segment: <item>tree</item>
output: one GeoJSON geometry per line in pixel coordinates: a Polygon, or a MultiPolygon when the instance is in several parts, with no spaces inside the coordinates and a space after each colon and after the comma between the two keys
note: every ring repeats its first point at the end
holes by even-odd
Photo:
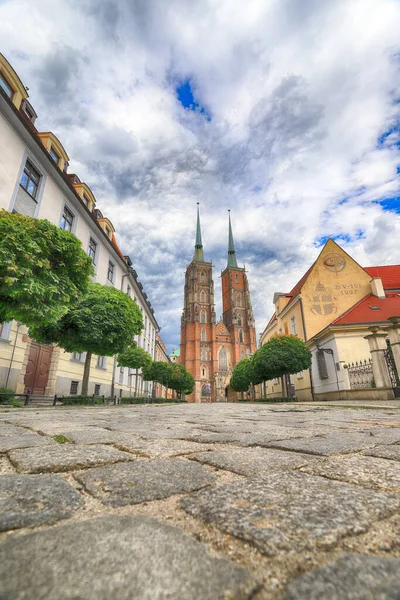
{"type": "Polygon", "coordinates": [[[90,277],[93,273],[92,259],[85,253],[79,240],[72,234],[57,227],[46,220],[41,220],[0,210],[0,322],[17,320],[28,326],[59,320],[87,289],[90,277]]]}
{"type": "MultiPolygon", "coordinates": [[[[120,353],[117,357],[117,361],[119,365],[123,367],[127,367],[131,369],[136,369],[136,378],[135,391],[134,395],[136,396],[137,385],[138,375],[138,369],[142,368],[151,367],[152,359],[150,355],[145,350],[133,343],[132,345],[126,348],[124,352],[120,353]]],[[[131,381],[130,383],[130,391],[131,389],[131,381]]]]}
{"type": "Polygon", "coordinates": [[[170,386],[169,382],[171,381],[172,377],[172,364],[167,362],[159,361],[155,361],[149,366],[145,366],[142,370],[143,375],[143,379],[147,381],[153,381],[157,382],[166,387],[166,399],[167,397],[168,389],[170,386]]]}
{"type": "Polygon", "coordinates": [[[170,387],[181,395],[182,393],[189,394],[193,392],[194,386],[194,379],[190,372],[183,365],[178,363],[173,363],[175,364],[171,364],[171,372],[170,387]]]}
{"type": "Polygon", "coordinates": [[[138,307],[127,294],[111,286],[105,286],[95,283],[90,283],[86,294],[79,299],[75,307],[71,309],[57,322],[46,325],[31,327],[29,334],[39,343],[55,343],[69,352],[86,352],[86,356],[82,386],[82,394],[87,396],[92,354],[103,356],[111,356],[123,352],[132,342],[134,336],[140,333],[143,328],[143,321],[141,312],[138,307]]]}
{"type": "Polygon", "coordinates": [[[234,391],[243,392],[248,390],[251,383],[255,386],[263,381],[256,372],[254,367],[253,358],[251,358],[245,358],[238,362],[233,371],[230,382],[230,386],[234,391]]]}
{"type": "Polygon", "coordinates": [[[293,335],[278,335],[273,337],[260,348],[256,352],[252,358],[255,375],[263,381],[281,377],[287,374],[297,373],[311,367],[311,353],[304,341],[293,335]]]}

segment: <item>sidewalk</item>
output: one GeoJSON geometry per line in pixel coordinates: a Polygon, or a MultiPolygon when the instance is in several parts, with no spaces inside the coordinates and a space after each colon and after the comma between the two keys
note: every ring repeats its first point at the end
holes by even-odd
{"type": "Polygon", "coordinates": [[[355,600],[363,598],[395,598],[400,596],[400,401],[380,403],[270,404],[222,404],[109,407],[1,409],[0,419],[0,598],[62,599],[136,599],[140,600],[293,599],[355,600]]]}

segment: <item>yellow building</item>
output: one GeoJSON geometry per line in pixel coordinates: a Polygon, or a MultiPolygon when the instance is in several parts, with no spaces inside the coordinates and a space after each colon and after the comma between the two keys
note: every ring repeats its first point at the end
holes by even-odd
{"type": "MultiPolygon", "coordinates": [[[[293,334],[306,341],[312,353],[312,369],[289,376],[284,380],[274,380],[267,382],[265,392],[271,396],[285,396],[294,391],[299,400],[351,398],[359,397],[392,398],[399,387],[395,364],[400,346],[397,341],[398,329],[394,319],[400,315],[400,265],[363,268],[336,243],[329,238],[316,260],[289,293],[274,293],[275,312],[260,337],[261,346],[276,334],[293,334]],[[374,345],[378,337],[382,361],[381,374],[376,371],[378,367],[372,364],[374,357],[374,345]],[[385,372],[384,359],[388,364],[385,372]],[[391,342],[391,351],[386,351],[391,342]],[[371,338],[372,333],[377,335],[371,338]]],[[[396,368],[400,374],[400,363],[396,368]]]]}

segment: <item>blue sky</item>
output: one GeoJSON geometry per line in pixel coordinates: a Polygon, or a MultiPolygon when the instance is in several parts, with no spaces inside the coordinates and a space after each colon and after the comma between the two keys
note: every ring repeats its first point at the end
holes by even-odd
{"type": "Polygon", "coordinates": [[[39,116],[38,130],[55,132],[71,157],[70,169],[93,189],[100,209],[116,226],[118,241],[125,254],[129,254],[155,310],[162,336],[170,350],[179,343],[185,269],[194,252],[196,203],[200,201],[205,257],[213,262],[217,316],[221,313],[219,274],[226,264],[227,211],[230,207],[239,265],[246,264],[258,332],[262,331],[271,316],[273,292],[290,290],[315,259],[324,240],[331,235],[362,265],[399,263],[400,215],[400,3],[396,0],[248,0],[243,4],[230,0],[148,0],[141,2],[130,0],[54,0],[50,1],[6,0],[0,3],[0,35],[2,50],[29,89],[30,99],[39,116]]]}

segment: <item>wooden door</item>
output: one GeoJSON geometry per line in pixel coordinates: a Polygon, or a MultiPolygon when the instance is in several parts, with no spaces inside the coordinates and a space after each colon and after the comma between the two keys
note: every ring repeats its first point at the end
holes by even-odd
{"type": "Polygon", "coordinates": [[[40,345],[32,341],[26,371],[24,383],[25,383],[25,391],[30,390],[32,395],[44,395],[46,390],[49,375],[52,353],[52,347],[40,345]]]}

